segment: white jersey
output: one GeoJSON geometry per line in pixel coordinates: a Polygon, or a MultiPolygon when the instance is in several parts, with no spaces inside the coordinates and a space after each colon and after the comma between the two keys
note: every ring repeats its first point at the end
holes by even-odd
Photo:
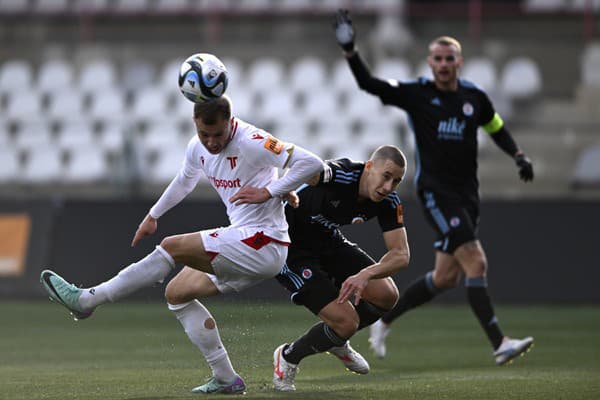
{"type": "Polygon", "coordinates": [[[255,226],[278,232],[274,239],[289,241],[287,230],[288,226],[285,218],[282,200],[278,195],[260,204],[246,204],[236,205],[228,200],[244,186],[265,187],[278,178],[278,168],[284,168],[290,155],[285,149],[286,144],[274,138],[261,129],[238,119],[232,119],[232,125],[231,140],[221,153],[211,154],[199,140],[198,136],[194,136],[190,141],[187,148],[184,164],[184,174],[189,175],[197,174],[197,170],[202,170],[223,201],[227,208],[227,214],[232,226],[255,226]]]}
{"type": "Polygon", "coordinates": [[[226,207],[231,226],[236,227],[256,227],[273,239],[289,242],[283,204],[280,196],[296,188],[308,179],[323,170],[323,163],[318,157],[306,150],[278,140],[261,129],[238,119],[231,118],[231,139],[219,154],[211,154],[195,135],[189,142],[181,170],[149,212],[152,217],[158,218],[180,201],[193,189],[200,179],[202,170],[221,198],[226,207]],[[235,205],[228,200],[244,186],[266,188],[273,197],[261,204],[245,204],[235,205]],[[278,168],[284,169],[289,166],[289,172],[278,180],[278,168]]]}

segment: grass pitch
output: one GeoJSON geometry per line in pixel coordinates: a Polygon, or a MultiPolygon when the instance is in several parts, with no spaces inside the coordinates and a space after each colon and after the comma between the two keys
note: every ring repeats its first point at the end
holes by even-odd
{"type": "MultiPolygon", "coordinates": [[[[334,356],[316,355],[303,360],[296,382],[297,393],[277,393],[272,388],[272,352],[277,345],[295,339],[317,320],[304,308],[282,303],[236,303],[212,301],[206,303],[218,322],[223,340],[237,370],[246,380],[248,391],[243,399],[494,399],[600,399],[600,309],[596,307],[496,307],[504,332],[518,337],[532,335],[536,340],[533,350],[510,365],[502,367],[495,366],[488,343],[466,304],[454,306],[428,306],[409,313],[396,321],[388,341],[388,357],[383,360],[375,359],[368,349],[367,332],[361,332],[352,339],[353,346],[370,360],[371,372],[364,376],[349,374],[334,356]]],[[[63,308],[49,302],[2,302],[0,306],[0,399],[91,399],[156,400],[197,398],[205,396],[191,394],[189,390],[205,381],[211,374],[200,353],[188,340],[178,322],[163,304],[119,303],[102,307],[89,320],[74,322],[63,308]]]]}

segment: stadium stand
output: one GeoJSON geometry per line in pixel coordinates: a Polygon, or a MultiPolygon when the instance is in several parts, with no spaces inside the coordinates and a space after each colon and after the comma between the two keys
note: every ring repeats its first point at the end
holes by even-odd
{"type": "MultiPolygon", "coordinates": [[[[179,94],[176,85],[179,67],[185,56],[201,51],[218,53],[229,69],[229,94],[232,98],[236,115],[326,157],[340,154],[365,159],[377,143],[394,142],[404,147],[411,160],[414,156],[414,140],[410,132],[410,122],[401,110],[383,107],[377,99],[360,92],[331,36],[330,12],[340,5],[356,5],[357,27],[363,31],[374,31],[382,15],[396,10],[397,2],[317,1],[291,2],[275,0],[248,1],[72,0],[51,2],[0,0],[0,17],[4,23],[3,50],[0,54],[0,143],[3,147],[1,185],[29,185],[34,192],[50,181],[73,185],[89,181],[108,182],[117,165],[139,162],[139,168],[148,168],[147,182],[167,183],[182,159],[181,148],[194,132],[191,123],[192,104],[179,94]],[[92,164],[88,175],[75,169],[82,168],[87,153],[92,164]],[[24,32],[18,28],[24,20],[34,28],[24,32]],[[36,29],[47,33],[44,39],[34,35],[36,29]],[[139,147],[139,155],[127,150],[132,145],[139,147]],[[40,154],[43,147],[49,149],[46,157],[40,154]],[[21,48],[13,43],[30,43],[21,48]],[[11,34],[19,40],[10,42],[11,34]],[[45,172],[42,163],[49,162],[45,172]]],[[[592,141],[600,123],[600,47],[596,42],[556,42],[554,49],[544,50],[534,40],[545,40],[561,29],[569,33],[583,28],[577,13],[565,27],[517,14],[511,17],[532,40],[514,41],[513,31],[492,19],[486,26],[486,36],[475,41],[463,26],[449,24],[464,43],[466,61],[462,76],[489,91],[496,107],[520,143],[531,153],[539,168],[535,190],[510,192],[515,183],[510,161],[483,134],[480,144],[483,191],[491,196],[579,196],[570,184],[578,157],[592,141]],[[575,62],[560,64],[561,59],[575,62]]],[[[443,33],[433,22],[413,29],[411,41],[398,48],[368,50],[375,45],[369,37],[364,53],[377,76],[402,80],[431,75],[422,53],[429,39],[443,33]]],[[[543,14],[578,9],[581,1],[543,1],[525,1],[526,8],[543,14]]],[[[411,18],[402,18],[410,30],[411,18]]],[[[140,179],[134,171],[129,179],[140,179]]]]}

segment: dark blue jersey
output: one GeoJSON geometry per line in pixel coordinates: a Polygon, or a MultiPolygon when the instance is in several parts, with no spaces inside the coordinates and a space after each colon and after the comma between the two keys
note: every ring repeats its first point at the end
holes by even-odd
{"type": "Polygon", "coordinates": [[[300,199],[299,208],[295,209],[288,205],[285,210],[292,242],[292,246],[308,247],[317,249],[327,245],[330,239],[339,234],[339,226],[364,222],[376,216],[383,232],[403,227],[402,216],[402,204],[396,192],[391,192],[382,202],[374,202],[369,199],[359,199],[358,194],[360,178],[365,166],[364,162],[356,162],[346,159],[326,160],[327,167],[320,177],[319,183],[315,186],[304,185],[297,193],[300,199]]]}
{"type": "Polygon", "coordinates": [[[468,81],[459,80],[457,91],[440,91],[431,80],[423,78],[415,81],[405,82],[385,81],[372,76],[358,55],[354,55],[349,61],[352,70],[361,88],[379,97],[384,104],[397,106],[405,110],[409,116],[416,141],[416,180],[418,188],[436,189],[453,192],[478,193],[477,166],[477,131],[479,126],[487,125],[494,119],[495,111],[487,95],[480,89],[468,81]]]}

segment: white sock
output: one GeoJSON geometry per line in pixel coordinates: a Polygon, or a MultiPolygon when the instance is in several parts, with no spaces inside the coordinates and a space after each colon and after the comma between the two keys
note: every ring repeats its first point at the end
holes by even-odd
{"type": "Polygon", "coordinates": [[[173,259],[161,246],[156,246],[156,249],[141,260],[128,266],[120,271],[115,277],[97,286],[84,290],[79,299],[79,303],[84,310],[91,310],[100,305],[109,301],[114,302],[140,289],[154,284],[163,280],[176,265],[173,259]]]}
{"type": "Polygon", "coordinates": [[[219,381],[225,383],[233,381],[237,375],[233,368],[224,345],[223,345],[214,319],[210,313],[197,299],[191,302],[177,305],[168,304],[168,308],[174,312],[192,343],[196,345],[201,351],[212,370],[213,376],[219,381]],[[207,320],[209,325],[212,323],[208,320],[212,320],[213,327],[206,328],[207,320]]]}

